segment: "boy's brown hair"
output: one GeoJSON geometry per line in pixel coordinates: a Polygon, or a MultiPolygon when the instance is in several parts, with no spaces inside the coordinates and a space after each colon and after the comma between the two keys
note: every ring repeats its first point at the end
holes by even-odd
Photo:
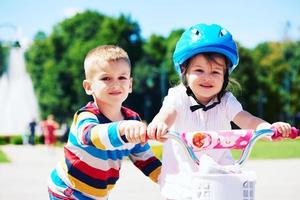
{"type": "Polygon", "coordinates": [[[103,46],[99,46],[89,51],[85,58],[84,63],[85,76],[87,77],[88,75],[87,73],[91,67],[101,65],[101,63],[106,62],[116,61],[123,60],[128,63],[129,66],[131,66],[131,63],[128,55],[126,51],[120,47],[115,45],[101,45],[103,46]]]}

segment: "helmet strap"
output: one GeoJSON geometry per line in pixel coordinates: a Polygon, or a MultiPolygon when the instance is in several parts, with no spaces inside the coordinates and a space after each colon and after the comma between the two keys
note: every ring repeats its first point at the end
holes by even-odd
{"type": "Polygon", "coordinates": [[[203,105],[201,102],[199,102],[195,95],[189,86],[188,87],[187,85],[186,90],[187,95],[192,97],[197,103],[198,104],[190,106],[190,110],[193,112],[199,109],[202,109],[204,111],[210,110],[211,109],[217,105],[221,102],[218,94],[218,101],[208,106],[203,105]]]}

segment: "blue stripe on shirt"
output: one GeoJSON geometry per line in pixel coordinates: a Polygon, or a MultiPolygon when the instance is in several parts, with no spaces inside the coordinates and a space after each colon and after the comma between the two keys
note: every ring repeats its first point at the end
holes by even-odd
{"type": "Polygon", "coordinates": [[[114,147],[118,147],[123,145],[122,141],[120,140],[119,135],[118,126],[119,122],[113,122],[115,123],[111,123],[108,127],[108,135],[110,142],[114,147]]]}
{"type": "Polygon", "coordinates": [[[142,146],[139,144],[135,145],[135,146],[131,151],[131,153],[136,153],[134,154],[138,153],[141,153],[146,151],[150,149],[150,147],[148,143],[147,143],[143,146],[142,146]]]}
{"type": "MultiPolygon", "coordinates": [[[[110,159],[115,161],[118,160],[122,160],[124,156],[128,156],[130,154],[130,150],[126,149],[122,150],[104,150],[98,149],[92,146],[83,146],[79,144],[75,136],[70,132],[69,138],[69,142],[73,145],[77,147],[91,155],[97,158],[104,160],[110,159]]],[[[68,145],[65,147],[68,148],[68,145]]]]}
{"type": "MultiPolygon", "coordinates": [[[[54,169],[51,174],[51,179],[54,184],[58,186],[66,189],[69,188],[64,182],[58,175],[56,169],[54,169]]],[[[76,190],[72,189],[73,193],[72,195],[76,197],[77,199],[84,200],[93,200],[93,198],[90,198],[84,195],[80,192],[76,190]]]]}

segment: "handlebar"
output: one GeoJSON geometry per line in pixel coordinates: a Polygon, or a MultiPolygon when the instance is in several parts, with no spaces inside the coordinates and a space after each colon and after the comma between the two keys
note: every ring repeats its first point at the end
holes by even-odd
{"type": "MultiPolygon", "coordinates": [[[[234,163],[237,165],[242,166],[248,158],[254,145],[259,138],[270,136],[273,140],[282,137],[278,131],[274,129],[262,129],[260,130],[239,130],[217,131],[199,131],[187,133],[178,133],[174,131],[170,131],[164,136],[167,138],[174,139],[181,144],[185,151],[187,155],[195,164],[199,165],[199,160],[194,153],[197,151],[212,149],[243,149],[242,153],[239,159],[234,163]]],[[[292,131],[288,138],[294,139],[300,135],[300,130],[292,126],[292,131]]]]}

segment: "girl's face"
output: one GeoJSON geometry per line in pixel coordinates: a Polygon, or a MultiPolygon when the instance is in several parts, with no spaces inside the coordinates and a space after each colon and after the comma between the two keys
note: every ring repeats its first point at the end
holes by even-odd
{"type": "Polygon", "coordinates": [[[104,62],[99,66],[95,66],[92,70],[92,75],[90,79],[85,80],[83,84],[87,94],[93,95],[94,99],[97,103],[97,105],[109,105],[113,106],[120,105],[125,101],[128,96],[128,94],[132,92],[132,79],[130,76],[130,67],[128,63],[123,60],[116,61],[104,62]]]}
{"type": "Polygon", "coordinates": [[[205,105],[221,91],[223,85],[224,79],[224,75],[226,67],[225,59],[220,56],[214,56],[212,60],[208,60],[203,54],[198,54],[191,59],[189,65],[187,69],[186,76],[187,83],[197,98],[201,103],[205,105]]]}

